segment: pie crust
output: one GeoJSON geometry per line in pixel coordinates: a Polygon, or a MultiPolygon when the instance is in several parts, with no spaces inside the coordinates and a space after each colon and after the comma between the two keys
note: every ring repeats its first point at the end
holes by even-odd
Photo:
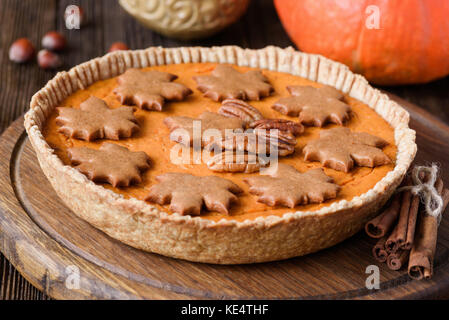
{"type": "Polygon", "coordinates": [[[201,262],[223,264],[252,263],[279,260],[307,254],[334,245],[358,232],[367,220],[373,217],[389,198],[401,182],[416,154],[415,132],[408,127],[409,115],[406,111],[379,91],[371,87],[362,76],[354,74],[345,66],[320,56],[298,52],[290,48],[283,49],[271,46],[258,50],[243,49],[235,46],[206,48],[200,47],[166,48],[154,47],[143,50],[114,52],[79,65],[67,72],[58,73],[47,85],[33,96],[29,110],[25,116],[25,127],[42,169],[59,196],[74,213],[108,235],[136,248],[172,257],[201,262]],[[149,203],[132,198],[128,199],[91,181],[75,169],[64,164],[45,140],[42,131],[46,121],[59,103],[78,90],[84,89],[95,82],[118,76],[130,68],[142,68],[157,65],[204,62],[225,63],[288,73],[337,88],[344,93],[363,102],[374,110],[393,127],[397,152],[394,169],[388,173],[369,191],[350,200],[343,200],[314,211],[297,211],[278,216],[259,217],[253,220],[238,221],[230,219],[216,221],[195,217],[165,213],[149,203]]]}

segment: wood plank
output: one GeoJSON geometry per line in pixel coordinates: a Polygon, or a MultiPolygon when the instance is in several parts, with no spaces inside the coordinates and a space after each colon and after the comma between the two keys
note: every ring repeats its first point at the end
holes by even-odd
{"type": "MultiPolygon", "coordinates": [[[[0,56],[0,100],[2,104],[0,111],[0,132],[7,128],[11,122],[20,116],[28,107],[31,96],[46,82],[53,77],[53,72],[47,72],[39,69],[35,61],[22,65],[15,65],[9,61],[7,49],[14,40],[20,37],[28,37],[38,47],[41,35],[55,27],[55,22],[54,18],[56,6],[56,0],[33,1],[27,0],[22,1],[10,0],[1,0],[0,5],[0,18],[2,22],[2,31],[0,35],[0,48],[2,48],[0,56]]],[[[46,296],[24,280],[0,252],[0,300],[7,299],[45,299],[46,296]]]]}
{"type": "MultiPolygon", "coordinates": [[[[22,114],[28,109],[30,98],[43,84],[53,77],[53,72],[44,71],[38,68],[36,62],[34,61],[21,65],[14,64],[9,61],[7,49],[0,54],[0,76],[1,90],[0,94],[2,106],[0,109],[0,132],[4,130],[11,122],[22,114]]],[[[54,16],[56,5],[56,0],[34,1],[24,1],[6,0],[0,2],[0,17],[1,21],[8,21],[8,23],[2,23],[2,29],[0,43],[2,48],[9,48],[9,45],[16,39],[22,37],[27,37],[39,48],[42,35],[48,31],[54,29],[54,16]]]]}

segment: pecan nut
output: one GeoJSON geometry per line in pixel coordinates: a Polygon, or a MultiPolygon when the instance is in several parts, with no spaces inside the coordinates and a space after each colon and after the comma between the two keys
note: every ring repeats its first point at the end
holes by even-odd
{"type": "Polygon", "coordinates": [[[258,138],[261,143],[264,139],[266,141],[267,153],[271,153],[272,147],[277,152],[279,156],[286,156],[294,153],[297,142],[295,137],[291,133],[287,131],[277,131],[261,129],[254,129],[254,133],[258,138]]]}
{"type": "Polygon", "coordinates": [[[236,99],[227,99],[222,102],[222,105],[218,111],[219,114],[229,117],[236,117],[244,121],[245,125],[247,125],[253,122],[260,120],[264,118],[259,110],[248,104],[242,100],[236,99]]]}
{"type": "Polygon", "coordinates": [[[265,130],[277,129],[281,131],[287,131],[296,136],[297,136],[304,132],[304,126],[300,123],[285,119],[261,119],[250,123],[248,127],[255,129],[267,129],[265,130]]]}
{"type": "Polygon", "coordinates": [[[233,150],[241,152],[246,152],[254,154],[270,154],[273,150],[278,153],[279,156],[285,156],[294,152],[296,143],[296,138],[288,132],[282,131],[273,132],[262,129],[256,129],[252,131],[243,133],[241,132],[236,132],[231,135],[226,137],[222,140],[212,142],[206,146],[206,149],[210,151],[217,148],[223,150],[233,150]]]}
{"type": "Polygon", "coordinates": [[[255,154],[244,154],[236,153],[232,150],[227,150],[212,157],[206,164],[209,169],[215,172],[236,172],[251,173],[258,172],[260,168],[266,166],[268,162],[259,157],[255,154]]]}
{"type": "MultiPolygon", "coordinates": [[[[206,150],[210,151],[218,149],[219,150],[233,150],[242,152],[246,151],[252,153],[257,154],[256,150],[257,150],[258,137],[252,132],[246,133],[248,132],[234,132],[230,135],[226,135],[222,140],[214,141],[205,146],[206,150]]],[[[265,143],[265,140],[262,141],[265,143]]]]}

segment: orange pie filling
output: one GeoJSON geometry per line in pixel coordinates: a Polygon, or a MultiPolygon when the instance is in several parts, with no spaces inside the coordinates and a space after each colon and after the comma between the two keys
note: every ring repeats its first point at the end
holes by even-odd
{"type": "MultiPolygon", "coordinates": [[[[133,197],[144,201],[151,185],[157,183],[155,177],[163,173],[172,172],[188,173],[199,176],[214,175],[229,179],[242,188],[244,192],[239,195],[239,202],[231,207],[229,215],[213,212],[203,211],[201,218],[214,220],[227,219],[243,220],[272,215],[282,215],[287,212],[316,210],[342,200],[349,200],[368,191],[390,171],[394,169],[397,150],[394,140],[394,130],[384,119],[368,106],[346,95],[344,100],[352,109],[351,119],[344,124],[353,131],[366,132],[384,139],[390,144],[382,150],[393,162],[373,168],[355,166],[349,173],[323,167],[319,162],[304,161],[302,150],[308,141],[319,138],[320,127],[305,127],[305,132],[298,137],[295,152],[287,157],[280,157],[278,162],[292,165],[301,172],[316,168],[322,168],[341,188],[337,198],[319,204],[299,205],[293,209],[282,207],[271,207],[257,201],[257,196],[249,194],[248,185],[243,182],[243,178],[260,173],[220,173],[209,170],[204,162],[193,164],[193,156],[190,164],[174,164],[170,159],[171,150],[177,144],[169,139],[170,132],[162,121],[169,116],[186,116],[195,118],[205,111],[217,112],[221,104],[205,97],[197,89],[193,76],[208,74],[217,66],[212,63],[203,63],[199,64],[180,64],[157,66],[143,69],[162,71],[175,74],[179,77],[175,82],[182,83],[195,92],[183,101],[166,103],[162,112],[137,109],[135,114],[141,129],[130,138],[112,142],[126,147],[132,151],[143,151],[151,158],[151,168],[144,173],[142,183],[127,188],[115,188],[106,184],[102,185],[127,198],[133,197]]],[[[285,116],[270,108],[279,98],[289,96],[285,86],[300,85],[308,85],[319,87],[318,83],[285,73],[263,70],[263,73],[275,90],[272,95],[259,101],[249,101],[249,103],[260,111],[265,118],[279,118],[297,121],[297,118],[285,116]]],[[[122,106],[117,97],[113,92],[117,85],[117,78],[97,82],[85,89],[77,91],[62,102],[58,107],[68,107],[79,108],[80,104],[92,95],[104,100],[111,109],[122,106]]],[[[55,110],[46,124],[43,132],[46,140],[65,164],[70,165],[67,149],[71,147],[87,146],[91,148],[99,148],[105,140],[90,142],[69,138],[57,132],[59,127],[56,123],[57,112],[55,110]]],[[[242,73],[252,68],[232,66],[242,73]]],[[[161,206],[154,204],[160,209],[169,213],[168,205],[161,206]]],[[[329,124],[323,128],[337,127],[337,125],[329,124]]]]}

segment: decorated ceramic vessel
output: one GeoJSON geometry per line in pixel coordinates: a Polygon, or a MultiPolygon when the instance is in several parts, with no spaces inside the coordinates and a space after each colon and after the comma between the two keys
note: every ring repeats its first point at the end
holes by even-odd
{"type": "Polygon", "coordinates": [[[166,36],[185,40],[206,37],[216,33],[238,20],[246,11],[250,0],[119,0],[122,7],[129,13],[146,26],[166,36]]]}

